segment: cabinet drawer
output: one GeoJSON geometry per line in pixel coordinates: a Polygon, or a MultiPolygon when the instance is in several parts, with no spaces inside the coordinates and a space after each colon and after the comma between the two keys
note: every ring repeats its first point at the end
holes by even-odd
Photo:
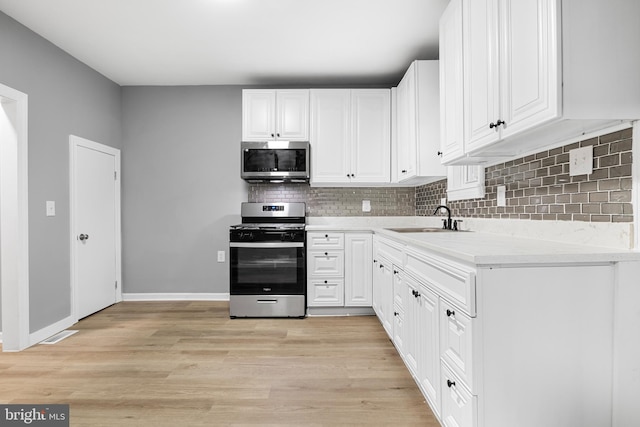
{"type": "Polygon", "coordinates": [[[465,386],[463,382],[454,374],[444,362],[441,362],[441,392],[442,396],[441,411],[441,417],[443,426],[448,427],[473,427],[477,426],[477,396],[473,395],[465,386]]]}
{"type": "Polygon", "coordinates": [[[473,320],[442,298],[440,301],[440,339],[441,357],[457,375],[460,378],[466,383],[472,392],[474,391],[473,370],[473,320]]]}
{"type": "Polygon", "coordinates": [[[335,279],[329,278],[327,279],[312,279],[308,281],[307,289],[308,293],[307,297],[308,301],[308,306],[344,306],[344,283],[343,279],[335,279]]]}
{"type": "Polygon", "coordinates": [[[403,266],[403,254],[404,246],[401,244],[391,240],[376,236],[376,252],[377,256],[383,257],[389,260],[393,263],[399,266],[403,266]]]}
{"type": "Polygon", "coordinates": [[[307,272],[308,276],[336,276],[343,277],[344,273],[344,252],[340,250],[336,251],[327,250],[329,251],[313,251],[308,254],[307,272]]]}
{"type": "Polygon", "coordinates": [[[405,271],[412,274],[429,286],[434,289],[437,293],[446,297],[461,307],[469,315],[474,317],[476,313],[475,270],[456,263],[429,255],[414,249],[408,248],[406,252],[407,256],[405,271]]]}
{"type": "Polygon", "coordinates": [[[344,249],[344,233],[326,232],[307,232],[307,245],[308,249],[314,250],[327,249],[344,249]]]}

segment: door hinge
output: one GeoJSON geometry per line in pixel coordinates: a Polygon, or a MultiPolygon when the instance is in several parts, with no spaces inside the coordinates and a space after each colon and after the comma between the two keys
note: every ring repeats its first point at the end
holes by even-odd
{"type": "Polygon", "coordinates": [[[115,289],[119,288],[118,287],[118,283],[116,279],[115,284],[115,289]]]}
{"type": "Polygon", "coordinates": [[[117,180],[117,171],[114,171],[114,180],[117,180]]]}

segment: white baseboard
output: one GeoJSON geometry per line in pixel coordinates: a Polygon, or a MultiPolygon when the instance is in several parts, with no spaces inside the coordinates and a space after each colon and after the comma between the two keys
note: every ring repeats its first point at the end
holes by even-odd
{"type": "Polygon", "coordinates": [[[229,293],[123,293],[122,295],[123,301],[229,301],[229,293]]]}
{"type": "Polygon", "coordinates": [[[37,344],[42,341],[66,329],[76,323],[77,320],[71,316],[67,317],[57,322],[30,334],[29,339],[30,346],[37,344]]]}

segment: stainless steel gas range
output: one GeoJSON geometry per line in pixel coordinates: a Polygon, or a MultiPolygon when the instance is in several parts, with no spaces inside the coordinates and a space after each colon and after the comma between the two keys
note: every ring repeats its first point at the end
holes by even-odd
{"type": "Polygon", "coordinates": [[[306,252],[305,237],[306,207],[304,203],[243,203],[241,207],[242,223],[231,227],[230,232],[230,317],[306,317],[306,252]]]}

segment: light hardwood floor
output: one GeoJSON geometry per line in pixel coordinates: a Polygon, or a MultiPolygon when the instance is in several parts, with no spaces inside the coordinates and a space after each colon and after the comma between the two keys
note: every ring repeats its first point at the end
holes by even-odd
{"type": "Polygon", "coordinates": [[[436,420],[376,317],[330,317],[299,319],[229,319],[227,302],[123,302],[82,320],[71,328],[80,332],[54,345],[37,345],[19,353],[0,353],[0,403],[70,403],[71,426],[189,426],[248,425],[328,426],[345,425],[408,426],[440,426],[436,420]]]}

